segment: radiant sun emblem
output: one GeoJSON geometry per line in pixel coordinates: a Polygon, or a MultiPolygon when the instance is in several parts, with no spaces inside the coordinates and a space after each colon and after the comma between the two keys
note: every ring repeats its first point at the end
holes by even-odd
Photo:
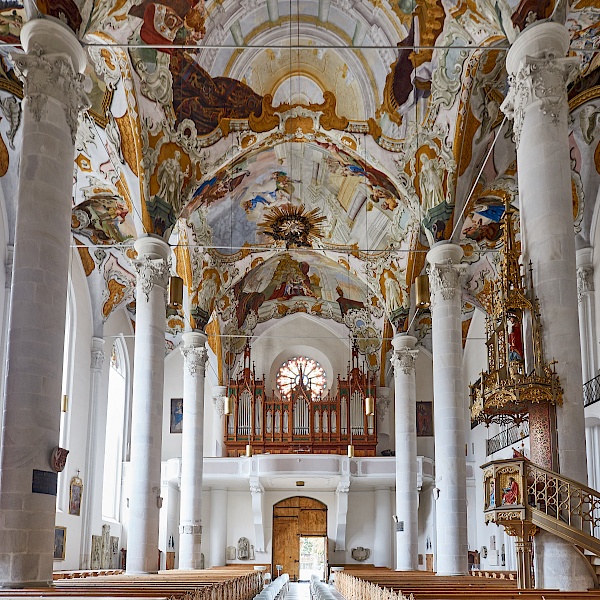
{"type": "Polygon", "coordinates": [[[282,396],[288,398],[294,388],[301,384],[305,390],[310,391],[313,401],[325,392],[326,388],[326,378],[325,373],[320,364],[312,359],[300,356],[286,361],[280,368],[277,375],[276,380],[277,387],[282,396]]]}
{"type": "Polygon", "coordinates": [[[259,225],[261,233],[271,238],[276,242],[285,242],[287,248],[311,247],[314,241],[323,236],[321,225],[327,218],[318,214],[320,209],[316,208],[306,213],[304,206],[294,206],[290,204],[272,208],[265,216],[263,221],[259,225]]]}

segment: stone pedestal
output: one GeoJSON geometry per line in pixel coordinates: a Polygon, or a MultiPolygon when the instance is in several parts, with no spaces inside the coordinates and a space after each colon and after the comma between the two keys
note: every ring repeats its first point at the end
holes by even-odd
{"type": "Polygon", "coordinates": [[[74,34],[57,21],[34,19],[22,28],[21,39],[25,53],[14,53],[15,72],[24,81],[23,133],[16,223],[2,442],[0,462],[0,587],[46,586],[52,583],[56,488],[56,474],[53,470],[50,457],[59,440],[61,394],[71,227],[74,145],[80,110],[90,105],[84,95],[81,75],[86,65],[86,56],[74,34]],[[35,474],[45,485],[31,486],[35,474]]]}
{"type": "Polygon", "coordinates": [[[396,521],[395,525],[396,563],[395,569],[399,571],[416,570],[418,566],[418,500],[417,477],[416,402],[415,361],[418,351],[414,350],[417,340],[414,336],[396,335],[392,341],[394,351],[391,360],[394,370],[395,394],[395,427],[396,497],[396,521]]]}
{"type": "Polygon", "coordinates": [[[457,575],[466,574],[468,569],[466,467],[465,445],[466,399],[462,365],[463,358],[461,316],[461,278],[462,270],[459,264],[463,253],[459,245],[440,243],[431,248],[427,255],[429,266],[431,298],[433,357],[435,461],[437,497],[436,510],[437,549],[437,575],[457,575]]]}
{"type": "Polygon", "coordinates": [[[182,456],[179,543],[179,570],[202,569],[201,544],[202,526],[201,522],[202,504],[203,450],[205,366],[207,358],[206,343],[207,337],[203,332],[183,333],[184,378],[183,409],[182,456]]]}
{"type": "MultiPolygon", "coordinates": [[[[577,279],[568,134],[567,85],[580,59],[566,56],[569,45],[569,33],[563,25],[551,21],[529,27],[516,39],[507,56],[506,64],[510,83],[510,90],[502,106],[503,111],[514,120],[519,188],[519,202],[524,263],[531,261],[535,292],[539,299],[542,324],[542,339],[546,361],[556,360],[556,369],[564,391],[562,407],[557,407],[558,449],[560,472],[577,481],[585,482],[587,478],[584,415],[582,393],[582,370],[577,298],[577,279]]],[[[586,570],[573,568],[580,559],[573,548],[551,534],[536,536],[535,544],[536,564],[536,587],[543,587],[575,590],[593,586],[591,579],[581,576],[586,570]]]]}
{"type": "Polygon", "coordinates": [[[133,262],[137,272],[135,353],[132,407],[130,515],[127,550],[127,573],[157,573],[158,540],[159,536],[159,511],[162,500],[160,495],[165,343],[166,309],[166,291],[169,271],[168,266],[169,247],[163,239],[149,234],[136,240],[135,247],[139,257],[133,262]]]}

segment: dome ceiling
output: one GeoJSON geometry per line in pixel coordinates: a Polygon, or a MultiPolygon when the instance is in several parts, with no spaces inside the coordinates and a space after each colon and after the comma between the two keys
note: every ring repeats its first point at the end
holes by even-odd
{"type": "MultiPolygon", "coordinates": [[[[274,0],[120,0],[116,1],[42,0],[25,6],[14,0],[0,2],[0,72],[0,176],[6,197],[17,183],[22,89],[8,56],[29,13],[40,12],[62,20],[76,32],[90,57],[85,86],[93,106],[82,120],[76,145],[72,228],[79,255],[89,281],[97,328],[120,306],[135,316],[132,240],[144,233],[163,235],[173,247],[173,267],[186,280],[189,296],[188,313],[170,311],[168,348],[176,346],[180,332],[193,323],[194,314],[217,335],[233,331],[249,334],[294,310],[330,320],[361,338],[380,342],[362,344],[365,355],[374,356],[388,348],[380,341],[408,325],[411,284],[423,270],[427,247],[443,238],[460,242],[470,267],[466,320],[475,305],[484,306],[486,283],[494,274],[494,257],[505,202],[518,203],[514,144],[500,108],[507,86],[503,62],[508,45],[527,24],[550,17],[555,8],[552,0],[401,1],[309,0],[292,3],[274,0]],[[300,278],[307,276],[305,293],[274,297],[268,285],[284,262],[300,278]],[[340,281],[354,282],[346,297],[358,303],[350,324],[336,296],[340,281]],[[361,337],[355,320],[366,315],[373,332],[361,337]],[[243,305],[235,293],[260,295],[243,305]]],[[[591,0],[574,0],[566,22],[583,66],[571,89],[574,222],[581,245],[587,243],[600,172],[598,76],[598,28],[600,8],[591,0]]],[[[428,316],[422,314],[415,322],[420,336],[428,331],[428,316]]],[[[14,222],[15,206],[8,202],[7,217],[14,222]]]]}

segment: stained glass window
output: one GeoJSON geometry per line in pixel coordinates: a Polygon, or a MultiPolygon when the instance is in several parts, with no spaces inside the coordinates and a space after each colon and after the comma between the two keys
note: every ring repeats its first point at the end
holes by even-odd
{"type": "Polygon", "coordinates": [[[276,380],[277,387],[280,393],[284,397],[288,397],[293,389],[301,383],[306,390],[310,390],[313,401],[325,393],[327,385],[325,373],[320,364],[314,360],[306,357],[301,356],[290,359],[282,364],[278,372],[276,380]]]}

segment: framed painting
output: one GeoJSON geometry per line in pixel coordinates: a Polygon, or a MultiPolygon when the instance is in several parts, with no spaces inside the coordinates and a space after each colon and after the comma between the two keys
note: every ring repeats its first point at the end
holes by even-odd
{"type": "Polygon", "coordinates": [[[83,482],[78,476],[74,476],[71,480],[70,484],[69,507],[69,514],[71,515],[80,516],[81,512],[81,504],[83,488],[83,482]]]}
{"type": "Polygon", "coordinates": [[[170,433],[182,433],[183,417],[183,398],[171,398],[170,419],[170,433]]]}
{"type": "Polygon", "coordinates": [[[433,413],[432,402],[416,402],[416,420],[417,418],[416,426],[417,436],[422,437],[433,436],[433,413]]]}
{"type": "Polygon", "coordinates": [[[54,560],[65,560],[66,540],[66,527],[56,526],[54,534],[54,560]]]}

